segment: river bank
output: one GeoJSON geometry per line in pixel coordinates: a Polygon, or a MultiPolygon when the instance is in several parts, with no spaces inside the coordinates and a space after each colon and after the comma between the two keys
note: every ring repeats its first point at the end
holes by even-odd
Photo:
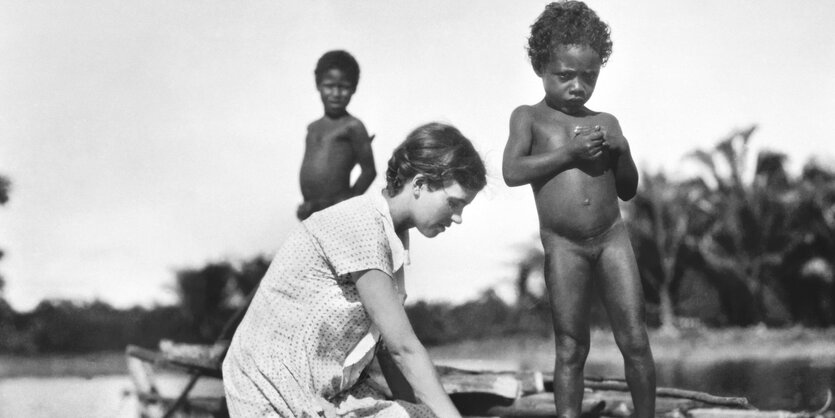
{"type": "MultiPolygon", "coordinates": [[[[657,365],[658,385],[700,391],[723,396],[744,396],[760,409],[815,410],[825,402],[827,390],[835,386],[835,330],[745,328],[718,330],[690,329],[673,336],[652,330],[650,337],[657,365]]],[[[73,416],[130,416],[134,408],[125,404],[131,400],[124,351],[85,354],[24,356],[0,355],[0,416],[6,416],[15,404],[16,411],[28,411],[40,408],[47,399],[54,411],[79,402],[62,398],[60,394],[69,386],[92,396],[85,400],[94,404],[105,402],[106,406],[101,413],[86,411],[73,416]],[[128,415],[114,414],[113,411],[123,411],[128,415]]],[[[547,372],[553,368],[553,337],[528,335],[498,337],[429,348],[430,355],[439,364],[479,370],[537,370],[547,372]]],[[[622,360],[610,332],[606,330],[596,330],[592,332],[592,346],[586,369],[586,376],[618,378],[623,376],[622,360]]],[[[19,416],[54,416],[49,414],[27,413],[19,416]]]]}
{"type": "MultiPolygon", "coordinates": [[[[718,362],[759,360],[782,361],[806,360],[830,364],[835,363],[835,329],[809,329],[800,327],[776,329],[754,327],[750,328],[708,329],[689,329],[673,335],[654,330],[650,331],[650,339],[656,362],[665,363],[676,361],[714,363],[718,362]]],[[[512,335],[458,343],[428,348],[434,359],[444,362],[470,363],[470,369],[479,367],[548,370],[552,368],[553,336],[512,335]]],[[[0,354],[0,378],[69,376],[86,377],[126,374],[124,351],[103,352],[76,354],[48,354],[28,356],[0,354]]],[[[591,334],[592,347],[588,361],[595,363],[620,363],[620,354],[609,330],[593,330],[591,334]]]]}
{"type": "MultiPolygon", "coordinates": [[[[824,362],[835,362],[835,329],[811,329],[799,327],[772,329],[764,327],[712,329],[700,328],[681,330],[675,335],[652,329],[649,333],[652,350],[657,362],[665,363],[677,361],[712,363],[718,362],[763,360],[776,361],[790,361],[802,359],[824,362]]],[[[503,363],[514,362],[514,366],[526,369],[552,369],[552,358],[546,364],[536,361],[545,354],[554,352],[553,336],[504,336],[475,341],[467,341],[429,349],[434,358],[443,360],[458,359],[469,353],[473,360],[493,361],[503,363]]],[[[600,362],[620,362],[620,354],[610,330],[597,329],[591,331],[591,349],[588,360],[600,362]]]]}

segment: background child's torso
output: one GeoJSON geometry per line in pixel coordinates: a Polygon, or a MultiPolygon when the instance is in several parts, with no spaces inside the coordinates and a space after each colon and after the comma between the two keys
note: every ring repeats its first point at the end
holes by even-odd
{"type": "Polygon", "coordinates": [[[325,119],[314,122],[309,127],[306,139],[306,146],[300,173],[300,185],[305,201],[324,199],[344,198],[350,196],[350,173],[356,162],[352,142],[352,132],[350,128],[354,120],[350,115],[335,121],[325,119]]]}

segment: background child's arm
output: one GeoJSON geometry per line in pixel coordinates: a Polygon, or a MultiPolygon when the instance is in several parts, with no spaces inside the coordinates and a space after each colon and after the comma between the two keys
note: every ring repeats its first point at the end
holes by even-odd
{"type": "Polygon", "coordinates": [[[369,187],[376,176],[376,171],[371,144],[371,140],[364,126],[361,122],[357,121],[357,123],[352,127],[350,136],[354,154],[361,170],[360,174],[351,189],[353,195],[362,195],[369,187]]]}
{"type": "Polygon", "coordinates": [[[613,156],[612,169],[615,175],[616,187],[618,196],[622,201],[627,201],[634,197],[637,191],[638,179],[638,172],[630,151],[630,147],[622,132],[618,122],[616,118],[612,117],[612,123],[608,124],[608,128],[605,136],[605,140],[613,156]]]}
{"type": "Polygon", "coordinates": [[[502,169],[505,183],[510,186],[517,186],[527,184],[539,179],[553,176],[574,167],[578,160],[592,160],[602,155],[603,141],[603,135],[599,132],[577,136],[577,133],[572,132],[573,137],[562,146],[550,151],[531,155],[533,140],[532,124],[533,120],[532,108],[528,106],[521,106],[512,113],[510,121],[510,135],[504,152],[502,169]]]}

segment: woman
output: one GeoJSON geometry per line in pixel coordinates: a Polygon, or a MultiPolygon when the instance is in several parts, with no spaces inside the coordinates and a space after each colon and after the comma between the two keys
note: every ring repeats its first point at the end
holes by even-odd
{"type": "Polygon", "coordinates": [[[388,163],[385,191],[355,197],[312,215],[287,239],[275,257],[235,335],[223,365],[224,384],[231,417],[273,416],[290,417],[460,417],[444,390],[426,350],[417,339],[404,310],[403,264],[408,262],[408,230],[414,228],[427,237],[436,236],[454,223],[461,223],[463,210],[486,184],[484,164],[470,141],[452,126],[433,122],[415,129],[395,151],[388,163]],[[381,339],[397,369],[383,368],[388,379],[406,379],[419,403],[387,400],[359,375],[370,362],[381,339]]]}

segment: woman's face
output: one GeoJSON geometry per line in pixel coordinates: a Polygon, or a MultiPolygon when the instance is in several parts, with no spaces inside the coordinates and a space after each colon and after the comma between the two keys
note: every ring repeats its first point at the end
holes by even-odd
{"type": "Polygon", "coordinates": [[[414,186],[412,218],[415,227],[423,235],[430,238],[436,236],[450,227],[452,223],[460,224],[462,220],[463,209],[475,198],[477,192],[462,188],[456,181],[449,181],[442,187],[434,188],[430,187],[424,182],[419,182],[414,186]]]}

